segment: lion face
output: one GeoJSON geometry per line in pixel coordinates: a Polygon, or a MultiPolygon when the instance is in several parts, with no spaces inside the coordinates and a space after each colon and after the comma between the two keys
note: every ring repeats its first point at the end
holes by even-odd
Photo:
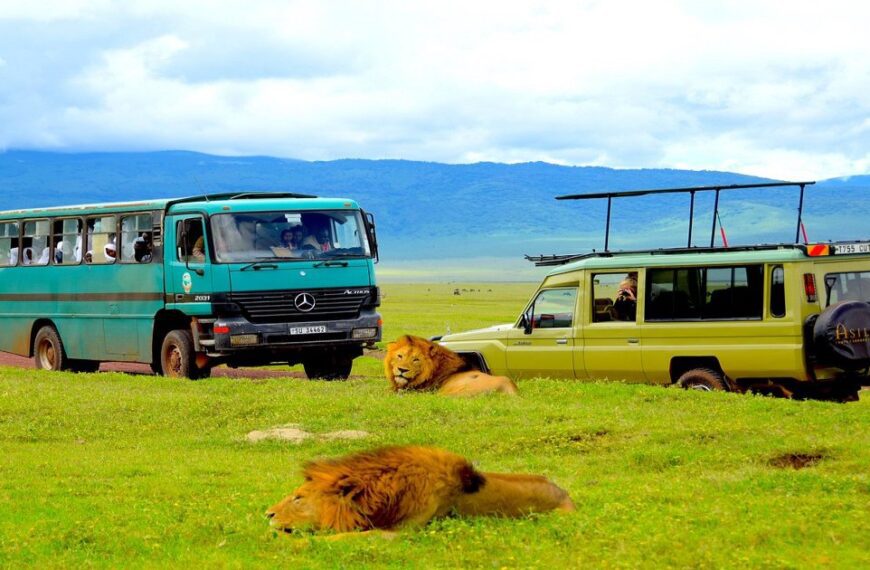
{"type": "Polygon", "coordinates": [[[298,488],[290,495],[271,507],[266,512],[266,516],[270,518],[270,524],[273,528],[287,532],[306,529],[319,529],[320,513],[317,507],[323,502],[318,500],[317,493],[310,483],[306,482],[298,488]]]}
{"type": "Polygon", "coordinates": [[[385,361],[388,377],[392,375],[392,381],[397,389],[408,389],[424,384],[431,379],[434,369],[432,358],[430,354],[415,343],[411,344],[401,344],[394,349],[390,350],[385,361]]]}

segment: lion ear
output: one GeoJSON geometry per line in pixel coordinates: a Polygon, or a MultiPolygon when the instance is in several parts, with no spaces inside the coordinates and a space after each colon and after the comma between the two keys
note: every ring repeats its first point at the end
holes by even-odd
{"type": "Polygon", "coordinates": [[[345,476],[336,481],[336,488],[340,496],[355,500],[362,492],[361,486],[359,481],[347,476],[345,476]]]}

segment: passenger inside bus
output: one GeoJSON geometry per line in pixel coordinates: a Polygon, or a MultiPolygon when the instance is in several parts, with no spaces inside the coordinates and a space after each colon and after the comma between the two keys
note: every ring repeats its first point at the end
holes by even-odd
{"type": "Polygon", "coordinates": [[[137,263],[147,263],[151,261],[152,257],[152,244],[150,232],[144,232],[133,241],[134,258],[137,263]]]}

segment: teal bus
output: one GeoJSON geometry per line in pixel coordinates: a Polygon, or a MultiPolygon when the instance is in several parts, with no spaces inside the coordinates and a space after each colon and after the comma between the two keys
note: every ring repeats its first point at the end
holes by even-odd
{"type": "Polygon", "coordinates": [[[216,194],[182,198],[0,212],[0,350],[34,358],[37,368],[53,370],[96,371],[101,361],[147,362],[155,373],[192,379],[206,377],[215,365],[254,366],[278,363],[302,364],[309,378],[342,379],[349,375],[353,359],[381,339],[380,294],[373,269],[378,256],[374,218],[352,200],[285,193],[260,192],[216,194]]]}

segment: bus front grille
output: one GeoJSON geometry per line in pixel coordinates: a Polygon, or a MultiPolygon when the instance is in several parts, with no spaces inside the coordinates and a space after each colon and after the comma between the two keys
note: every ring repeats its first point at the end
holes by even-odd
{"type": "Polygon", "coordinates": [[[345,289],[315,290],[269,291],[234,293],[229,296],[230,301],[240,306],[244,315],[249,321],[257,323],[324,321],[354,318],[359,316],[362,304],[369,296],[369,292],[352,291],[345,289]],[[297,308],[295,301],[303,292],[314,298],[314,308],[305,312],[297,308]]]}

